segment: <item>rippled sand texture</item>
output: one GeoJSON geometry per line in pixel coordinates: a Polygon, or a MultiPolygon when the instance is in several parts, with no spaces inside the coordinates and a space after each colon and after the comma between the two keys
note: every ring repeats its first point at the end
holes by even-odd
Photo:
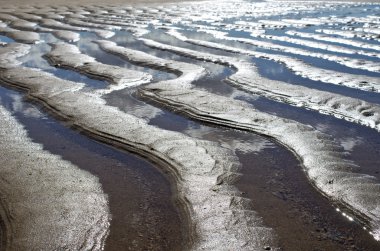
{"type": "MultiPolygon", "coordinates": [[[[380,5],[373,4],[314,2],[251,2],[237,0],[158,4],[146,6],[34,6],[8,7],[0,9],[0,85],[23,90],[28,99],[38,103],[62,120],[98,140],[146,158],[171,175],[177,203],[186,220],[191,250],[279,250],[278,237],[275,230],[267,226],[258,213],[252,209],[256,201],[246,198],[234,185],[241,175],[241,164],[234,147],[192,136],[198,134],[166,129],[158,125],[152,125],[151,120],[165,109],[210,125],[264,135],[290,150],[298,158],[309,181],[318,191],[349,214],[343,213],[350,220],[359,222],[376,240],[380,240],[380,182],[357,163],[334,133],[304,119],[304,114],[324,114],[338,124],[344,122],[380,133],[380,5]],[[126,100],[147,101],[139,113],[128,106],[124,109],[111,105],[106,97],[127,90],[126,100]],[[201,81],[214,75],[223,76],[223,82],[203,86],[201,81]],[[279,65],[293,77],[288,80],[284,72],[270,72],[270,64],[279,65]],[[285,110],[296,108],[299,116],[287,117],[285,110]],[[263,99],[269,108],[256,107],[263,99]],[[221,91],[222,87],[232,89],[231,94],[221,91]],[[223,68],[226,73],[212,71],[223,68]]],[[[107,205],[107,199],[96,177],[46,151],[28,138],[28,134],[7,109],[0,106],[0,163],[1,217],[5,223],[1,241],[6,248],[50,250],[66,248],[72,250],[103,250],[111,219],[107,205]]]]}

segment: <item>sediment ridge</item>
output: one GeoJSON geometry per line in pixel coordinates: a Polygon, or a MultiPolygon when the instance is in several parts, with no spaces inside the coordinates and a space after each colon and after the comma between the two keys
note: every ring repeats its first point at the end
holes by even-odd
{"type": "MultiPolygon", "coordinates": [[[[357,167],[354,163],[345,159],[343,149],[329,136],[309,126],[290,120],[281,118],[258,111],[244,102],[235,100],[196,89],[191,85],[192,79],[187,79],[187,83],[177,84],[175,80],[163,81],[145,86],[139,89],[139,94],[169,108],[199,120],[223,126],[250,131],[271,137],[294,152],[300,158],[311,181],[320,191],[330,198],[345,205],[357,213],[362,221],[369,223],[376,236],[380,223],[378,205],[380,185],[375,178],[368,175],[356,173],[357,167]],[[363,198],[367,198],[365,204],[363,204],[363,198]]],[[[148,59],[153,68],[155,62],[149,55],[139,52],[134,53],[119,47],[115,43],[107,42],[99,42],[102,48],[110,52],[118,54],[128,58],[130,56],[132,61],[139,61],[143,64],[148,59]]],[[[168,59],[167,70],[177,72],[182,69],[177,64],[172,65],[168,59]]],[[[227,63],[220,58],[204,57],[199,58],[207,61],[227,63]]],[[[170,50],[171,46],[162,46],[161,48],[170,50]]],[[[186,54],[187,50],[181,48],[180,52],[186,54]]],[[[181,76],[186,76],[186,67],[183,71],[181,76]]],[[[229,58],[228,62],[233,65],[233,60],[229,58]]],[[[154,43],[149,41],[148,46],[154,43]]],[[[161,63],[156,67],[162,67],[161,63]]]]}
{"type": "Polygon", "coordinates": [[[15,67],[1,70],[1,80],[9,85],[28,90],[28,97],[37,100],[54,113],[82,130],[98,139],[147,157],[151,159],[157,159],[166,163],[165,168],[170,170],[175,178],[179,200],[189,215],[195,240],[193,249],[216,249],[223,247],[230,249],[260,249],[266,246],[276,247],[275,235],[271,229],[263,226],[260,218],[250,208],[250,201],[241,196],[239,192],[233,187],[232,182],[239,174],[240,164],[232,151],[207,141],[193,139],[182,134],[163,130],[153,126],[149,126],[147,122],[125,113],[113,107],[105,105],[105,101],[98,96],[81,91],[84,85],[57,78],[50,74],[34,69],[22,67],[15,67]]]}

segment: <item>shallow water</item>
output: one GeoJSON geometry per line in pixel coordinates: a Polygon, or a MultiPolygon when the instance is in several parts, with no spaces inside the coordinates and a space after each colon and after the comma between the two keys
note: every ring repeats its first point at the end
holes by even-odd
{"type": "Polygon", "coordinates": [[[0,36],[0,42],[10,43],[15,41],[14,40],[8,37],[1,35],[0,36]]]}
{"type": "MultiPolygon", "coordinates": [[[[251,104],[257,109],[276,115],[276,116],[295,120],[303,123],[312,125],[318,129],[331,135],[338,141],[347,152],[347,156],[361,167],[359,172],[365,173],[380,178],[378,168],[379,161],[377,153],[379,148],[380,136],[375,130],[357,125],[349,122],[343,121],[332,116],[321,114],[315,111],[306,110],[263,98],[257,98],[257,95],[246,94],[222,81],[235,72],[227,67],[209,63],[208,68],[215,72],[214,68],[224,68],[224,70],[219,70],[220,74],[213,76],[208,76],[193,83],[195,86],[223,96],[233,96],[237,98],[246,101],[251,104]]],[[[380,94],[372,92],[367,92],[350,88],[323,83],[306,79],[296,75],[277,63],[261,59],[253,59],[253,61],[258,67],[260,74],[270,79],[279,80],[296,85],[298,84],[312,88],[344,95],[349,97],[358,98],[370,102],[379,104],[380,100],[380,94]]],[[[175,60],[187,62],[192,62],[193,60],[182,57],[175,60]]],[[[168,117],[167,121],[172,121],[174,120],[168,117]]],[[[191,44],[188,48],[195,47],[191,44]]],[[[168,123],[172,126],[172,122],[168,123]]]]}
{"type": "Polygon", "coordinates": [[[305,174],[302,169],[297,160],[284,149],[278,148],[276,149],[266,149],[261,153],[262,157],[254,160],[248,155],[240,153],[239,157],[245,167],[243,170],[243,175],[241,179],[237,184],[238,188],[254,201],[254,209],[261,214],[266,223],[276,229],[280,239],[280,246],[287,250],[324,250],[377,250],[380,244],[367,234],[357,222],[351,222],[340,214],[331,202],[317,192],[304,178],[305,174]]]}
{"type": "Polygon", "coordinates": [[[37,106],[25,101],[20,93],[0,87],[0,95],[1,105],[5,106],[21,122],[28,132],[29,137],[35,142],[43,145],[44,149],[54,154],[60,155],[64,159],[93,174],[98,177],[104,191],[108,196],[110,210],[112,215],[110,234],[106,243],[107,250],[118,250],[122,249],[131,250],[182,250],[184,243],[183,225],[177,209],[173,200],[173,191],[166,175],[146,160],[142,159],[135,155],[121,151],[97,142],[88,137],[65,126],[54,118],[47,114],[37,106]]]}
{"type": "Polygon", "coordinates": [[[316,58],[308,56],[299,55],[280,51],[273,51],[265,49],[258,49],[258,51],[272,54],[276,54],[294,57],[295,58],[303,60],[304,62],[313,66],[315,66],[322,69],[333,69],[337,71],[345,73],[349,73],[374,77],[380,77],[380,73],[368,71],[367,70],[357,69],[345,66],[338,63],[323,59],[316,58]]]}
{"type": "Polygon", "coordinates": [[[333,93],[339,94],[345,96],[356,98],[369,102],[379,104],[380,102],[380,97],[379,93],[372,92],[368,92],[343,86],[330,84],[319,81],[315,81],[296,75],[284,66],[278,63],[269,60],[261,59],[253,59],[252,61],[257,65],[260,75],[264,76],[269,79],[277,80],[286,82],[291,84],[305,86],[314,89],[326,91],[333,93]]]}
{"type": "MultiPolygon", "coordinates": [[[[285,148],[265,138],[251,133],[211,126],[206,124],[200,124],[184,118],[167,111],[165,111],[150,121],[151,124],[170,130],[180,131],[195,137],[218,142],[225,146],[233,147],[239,158],[241,165],[241,171],[243,175],[236,184],[243,196],[251,199],[253,209],[260,214],[266,224],[276,230],[280,240],[280,246],[285,250],[306,250],[311,246],[317,250],[375,250],[379,248],[379,244],[363,229],[359,223],[350,221],[335,210],[341,205],[333,204],[315,190],[313,186],[305,179],[305,174],[297,159],[285,148]]],[[[376,162],[378,158],[374,157],[366,163],[361,162],[363,167],[371,161],[376,162]]],[[[375,175],[373,168],[369,174],[375,175]]]]}
{"type": "Polygon", "coordinates": [[[44,56],[51,50],[51,46],[42,42],[41,44],[37,44],[32,46],[31,52],[30,54],[19,59],[23,63],[22,66],[33,68],[37,68],[50,73],[60,78],[79,83],[83,83],[89,88],[94,89],[98,89],[103,88],[107,85],[105,82],[90,78],[84,75],[77,72],[55,67],[49,64],[48,60],[44,56]]]}

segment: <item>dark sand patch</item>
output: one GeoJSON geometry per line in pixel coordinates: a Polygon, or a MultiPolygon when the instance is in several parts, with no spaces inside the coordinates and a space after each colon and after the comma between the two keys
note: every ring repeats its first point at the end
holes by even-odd
{"type": "Polygon", "coordinates": [[[336,211],[334,204],[318,192],[307,180],[297,159],[284,148],[277,148],[270,151],[264,150],[260,159],[252,160],[252,156],[240,154],[240,159],[243,165],[242,176],[237,184],[237,188],[255,201],[254,208],[263,218],[267,225],[274,228],[279,237],[280,246],[285,250],[297,251],[310,250],[380,250],[380,244],[356,222],[351,222],[336,211]],[[256,160],[266,160],[261,162],[256,160]]]}

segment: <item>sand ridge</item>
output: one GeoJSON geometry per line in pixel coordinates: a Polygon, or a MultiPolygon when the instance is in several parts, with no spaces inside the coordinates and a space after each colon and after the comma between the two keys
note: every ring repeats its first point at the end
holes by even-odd
{"type": "MultiPolygon", "coordinates": [[[[105,100],[83,90],[83,84],[57,78],[53,74],[26,67],[14,67],[10,68],[4,65],[4,69],[0,73],[2,81],[16,87],[29,90],[28,96],[39,101],[57,115],[74,123],[79,128],[101,141],[109,142],[123,149],[135,152],[156,162],[164,162],[163,166],[175,176],[178,190],[178,200],[189,214],[190,219],[194,226],[197,236],[192,250],[216,250],[223,246],[230,250],[238,250],[242,243],[249,249],[254,250],[267,246],[276,247],[275,235],[272,229],[265,227],[255,212],[250,209],[250,200],[245,198],[227,181],[239,175],[239,161],[232,151],[209,141],[193,139],[181,133],[165,130],[148,124],[143,120],[105,104],[105,100]]],[[[12,50],[12,46],[6,46],[5,49],[12,50]]],[[[188,75],[185,80],[191,81],[188,75]]]]}

